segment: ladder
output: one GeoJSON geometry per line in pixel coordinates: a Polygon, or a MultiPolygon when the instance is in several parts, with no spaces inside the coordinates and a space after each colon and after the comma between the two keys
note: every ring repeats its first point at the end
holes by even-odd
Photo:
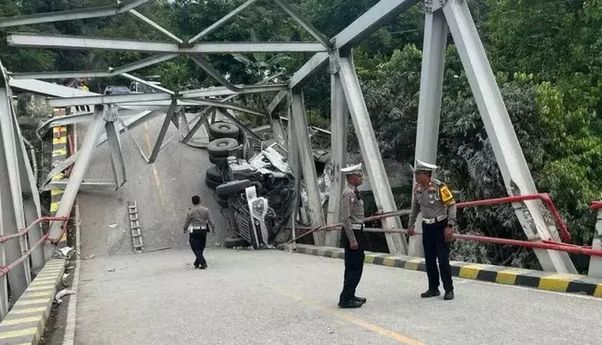
{"type": "Polygon", "coordinates": [[[144,249],[141,231],[138,213],[137,205],[136,201],[128,202],[128,212],[130,227],[131,236],[132,240],[133,250],[136,253],[141,253],[144,249]]]}

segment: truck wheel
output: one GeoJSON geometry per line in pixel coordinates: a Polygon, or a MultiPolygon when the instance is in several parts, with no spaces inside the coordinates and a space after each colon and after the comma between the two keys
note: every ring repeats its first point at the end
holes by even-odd
{"type": "Polygon", "coordinates": [[[221,185],[216,188],[217,195],[223,198],[226,198],[231,195],[240,193],[246,189],[247,187],[251,186],[251,182],[248,180],[239,180],[235,181],[232,181],[221,185]]]}
{"type": "Polygon", "coordinates": [[[238,127],[232,123],[226,122],[217,122],[210,125],[209,133],[212,138],[229,138],[238,139],[240,131],[238,127]]]}
{"type": "Polygon", "coordinates": [[[212,141],[208,144],[207,148],[209,155],[215,158],[222,157],[226,157],[230,155],[229,152],[235,150],[239,145],[238,140],[231,138],[221,138],[212,141]]]}
{"type": "Polygon", "coordinates": [[[224,241],[224,247],[227,248],[244,247],[248,247],[249,243],[245,240],[242,238],[238,236],[228,236],[224,241]]]}
{"type": "Polygon", "coordinates": [[[209,180],[216,182],[222,183],[223,181],[222,173],[221,172],[217,167],[214,166],[209,168],[206,171],[206,179],[209,180]]]}
{"type": "Polygon", "coordinates": [[[222,167],[226,165],[227,161],[227,157],[213,157],[211,154],[209,157],[210,162],[217,166],[218,167],[222,167]]]}
{"type": "Polygon", "coordinates": [[[210,189],[215,190],[221,183],[208,178],[206,178],[205,181],[205,183],[210,189]]]}

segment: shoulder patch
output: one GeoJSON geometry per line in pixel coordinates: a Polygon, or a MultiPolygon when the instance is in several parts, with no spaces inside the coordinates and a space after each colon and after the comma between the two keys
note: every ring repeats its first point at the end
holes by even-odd
{"type": "Polygon", "coordinates": [[[439,187],[439,191],[440,197],[442,202],[447,205],[451,205],[455,203],[455,201],[452,193],[447,186],[448,185],[443,184],[439,187]]]}

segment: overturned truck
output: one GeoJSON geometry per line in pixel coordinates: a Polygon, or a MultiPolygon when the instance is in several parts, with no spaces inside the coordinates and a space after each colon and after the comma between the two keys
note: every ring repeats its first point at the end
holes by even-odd
{"type": "Polygon", "coordinates": [[[298,195],[295,190],[295,180],[288,163],[286,150],[276,143],[264,142],[259,143],[259,150],[255,150],[250,142],[235,125],[227,122],[217,122],[209,126],[210,141],[207,148],[211,162],[215,165],[206,170],[205,182],[207,186],[215,191],[215,198],[234,235],[227,237],[224,242],[224,246],[229,248],[251,246],[256,249],[270,247],[277,242],[278,235],[284,230],[293,209],[293,201],[298,195]]]}

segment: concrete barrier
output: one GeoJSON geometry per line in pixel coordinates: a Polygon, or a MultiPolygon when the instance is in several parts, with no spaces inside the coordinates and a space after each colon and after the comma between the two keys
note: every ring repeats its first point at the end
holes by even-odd
{"type": "MultiPolygon", "coordinates": [[[[587,294],[596,297],[602,297],[602,280],[581,275],[556,273],[499,266],[451,261],[452,275],[457,277],[511,285],[517,285],[551,291],[587,294]]],[[[425,271],[424,258],[418,258],[400,255],[394,255],[383,253],[366,252],[365,262],[380,265],[419,271],[425,271]]],[[[306,254],[344,259],[344,249],[340,248],[311,246],[296,244],[296,252],[306,254]]],[[[285,245],[283,249],[290,250],[290,245],[285,245]]]]}
{"type": "Polygon", "coordinates": [[[38,344],[46,326],[46,322],[51,310],[57,286],[60,282],[64,271],[65,260],[61,259],[50,259],[15,304],[6,316],[0,323],[0,345],[22,345],[29,344],[33,345],[38,344]]]}

